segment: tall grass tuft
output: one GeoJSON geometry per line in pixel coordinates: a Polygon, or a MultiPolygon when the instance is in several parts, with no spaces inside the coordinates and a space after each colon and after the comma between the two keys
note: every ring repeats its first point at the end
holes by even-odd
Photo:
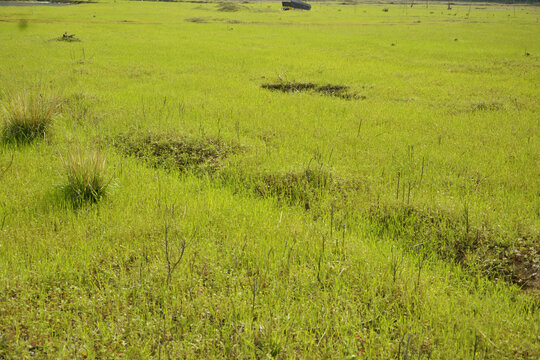
{"type": "Polygon", "coordinates": [[[79,148],[71,152],[63,161],[67,176],[67,184],[64,185],[64,191],[68,199],[77,205],[87,202],[95,203],[99,201],[106,195],[110,182],[106,175],[107,164],[105,156],[98,151],[85,152],[79,148]]]}
{"type": "Polygon", "coordinates": [[[40,137],[44,137],[46,132],[52,121],[58,109],[60,103],[59,98],[55,96],[37,95],[31,94],[24,90],[22,93],[10,95],[8,101],[3,104],[0,109],[4,118],[2,132],[2,137],[4,141],[13,142],[28,142],[40,137]]]}

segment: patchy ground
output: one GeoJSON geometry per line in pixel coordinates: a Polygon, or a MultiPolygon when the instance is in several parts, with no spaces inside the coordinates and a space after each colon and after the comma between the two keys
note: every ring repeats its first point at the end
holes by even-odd
{"type": "Polygon", "coordinates": [[[240,145],[229,144],[219,139],[213,138],[199,138],[180,136],[156,135],[158,134],[142,135],[130,134],[132,135],[122,135],[115,137],[112,141],[113,146],[120,150],[123,154],[136,157],[142,160],[152,166],[157,166],[182,172],[188,170],[207,171],[211,172],[215,171],[220,167],[221,163],[228,155],[233,154],[241,150],[240,145]]]}
{"type": "Polygon", "coordinates": [[[261,85],[262,88],[270,90],[279,91],[287,93],[307,92],[318,93],[322,95],[336,97],[348,100],[357,99],[365,99],[365,96],[360,96],[355,93],[350,92],[349,86],[343,85],[334,85],[330,84],[322,85],[318,85],[313,83],[289,82],[282,82],[278,83],[261,85]]]}

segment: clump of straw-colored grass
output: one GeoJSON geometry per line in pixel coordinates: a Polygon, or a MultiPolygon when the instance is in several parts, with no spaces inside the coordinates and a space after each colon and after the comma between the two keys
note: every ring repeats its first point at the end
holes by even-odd
{"type": "Polygon", "coordinates": [[[26,91],[20,93],[10,95],[5,103],[1,105],[1,109],[3,120],[2,136],[4,141],[17,142],[28,142],[40,137],[44,137],[59,107],[60,103],[59,98],[55,96],[38,95],[32,94],[26,91]]]}
{"type": "Polygon", "coordinates": [[[106,175],[107,165],[105,156],[99,151],[84,151],[79,148],[69,153],[67,157],[63,158],[63,161],[67,177],[67,182],[64,186],[64,191],[68,198],[77,204],[85,202],[98,202],[106,195],[110,182],[106,175]]]}

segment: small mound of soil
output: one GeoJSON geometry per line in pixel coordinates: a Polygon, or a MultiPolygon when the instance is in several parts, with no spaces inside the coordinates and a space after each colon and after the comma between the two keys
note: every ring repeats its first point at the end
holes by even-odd
{"type": "Polygon", "coordinates": [[[212,172],[218,169],[221,165],[221,161],[231,154],[239,151],[241,147],[237,145],[226,143],[220,139],[210,138],[190,138],[182,136],[172,136],[151,134],[149,135],[120,135],[113,139],[113,145],[126,155],[135,157],[144,161],[154,167],[159,167],[177,170],[181,172],[188,170],[194,170],[206,172],[212,172]]]}
{"type": "Polygon", "coordinates": [[[335,85],[331,84],[323,85],[319,85],[309,82],[305,83],[297,82],[279,82],[281,83],[267,84],[262,84],[261,87],[265,89],[290,93],[301,92],[305,91],[310,92],[315,92],[327,96],[331,96],[349,100],[354,99],[365,99],[365,96],[359,96],[356,94],[349,91],[349,87],[345,85],[335,85]]]}
{"type": "Polygon", "coordinates": [[[224,2],[226,3],[221,3],[217,5],[217,9],[218,11],[227,12],[235,12],[243,9],[244,7],[235,3],[229,2],[224,2]]]}
{"type": "Polygon", "coordinates": [[[480,260],[481,268],[487,275],[493,275],[493,277],[501,277],[506,280],[514,283],[525,289],[540,290],[540,250],[533,239],[525,237],[518,240],[514,246],[503,246],[496,244],[492,244],[482,251],[478,256],[480,260]]]}

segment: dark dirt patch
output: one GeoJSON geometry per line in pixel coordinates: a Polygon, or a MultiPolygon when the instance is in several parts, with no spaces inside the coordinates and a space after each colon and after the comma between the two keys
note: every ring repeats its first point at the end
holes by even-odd
{"type": "Polygon", "coordinates": [[[481,102],[475,104],[471,106],[471,111],[475,112],[480,111],[496,111],[504,109],[504,105],[502,103],[496,102],[481,102]]]}
{"type": "Polygon", "coordinates": [[[540,239],[533,241],[529,238],[520,238],[515,246],[507,246],[496,244],[491,244],[477,254],[477,259],[481,266],[481,268],[484,273],[493,277],[501,277],[506,280],[514,283],[525,289],[533,289],[540,290],[540,249],[537,244],[540,243],[540,239]]]}
{"type": "Polygon", "coordinates": [[[374,207],[368,213],[368,217],[379,234],[386,233],[392,235],[414,252],[424,251],[436,254],[441,259],[454,262],[466,268],[476,269],[489,278],[501,278],[527,289],[540,289],[540,252],[538,247],[533,244],[538,243],[537,236],[532,235],[521,237],[512,245],[506,245],[497,240],[501,237],[492,229],[471,227],[466,216],[458,216],[443,211],[421,210],[408,206],[388,207],[374,207]]]}
{"type": "Polygon", "coordinates": [[[75,37],[75,34],[72,34],[64,33],[62,36],[54,39],[51,39],[51,41],[55,41],[72,42],[79,42],[81,41],[79,38],[75,37]]]}
{"type": "Polygon", "coordinates": [[[318,86],[313,83],[285,82],[283,83],[269,84],[265,84],[261,85],[262,88],[271,90],[275,90],[285,92],[297,92],[309,90],[313,90],[318,86]]]}
{"type": "Polygon", "coordinates": [[[349,100],[354,99],[365,99],[365,96],[358,96],[357,94],[350,92],[350,88],[345,85],[334,85],[330,84],[324,85],[318,85],[313,83],[289,82],[281,82],[272,84],[270,83],[261,85],[262,88],[275,91],[279,91],[287,93],[293,93],[306,91],[307,92],[315,92],[327,96],[331,96],[349,100]]]}
{"type": "Polygon", "coordinates": [[[200,17],[194,17],[192,18],[187,18],[184,20],[188,22],[199,23],[207,23],[208,21],[208,19],[200,17]]]}
{"type": "Polygon", "coordinates": [[[153,167],[159,167],[181,171],[194,170],[200,172],[213,172],[220,168],[222,161],[229,155],[240,151],[242,147],[238,145],[227,143],[219,139],[213,138],[193,138],[182,136],[173,136],[152,134],[148,135],[134,135],[133,134],[116,136],[113,140],[113,145],[123,153],[123,154],[141,159],[153,167]]]}

